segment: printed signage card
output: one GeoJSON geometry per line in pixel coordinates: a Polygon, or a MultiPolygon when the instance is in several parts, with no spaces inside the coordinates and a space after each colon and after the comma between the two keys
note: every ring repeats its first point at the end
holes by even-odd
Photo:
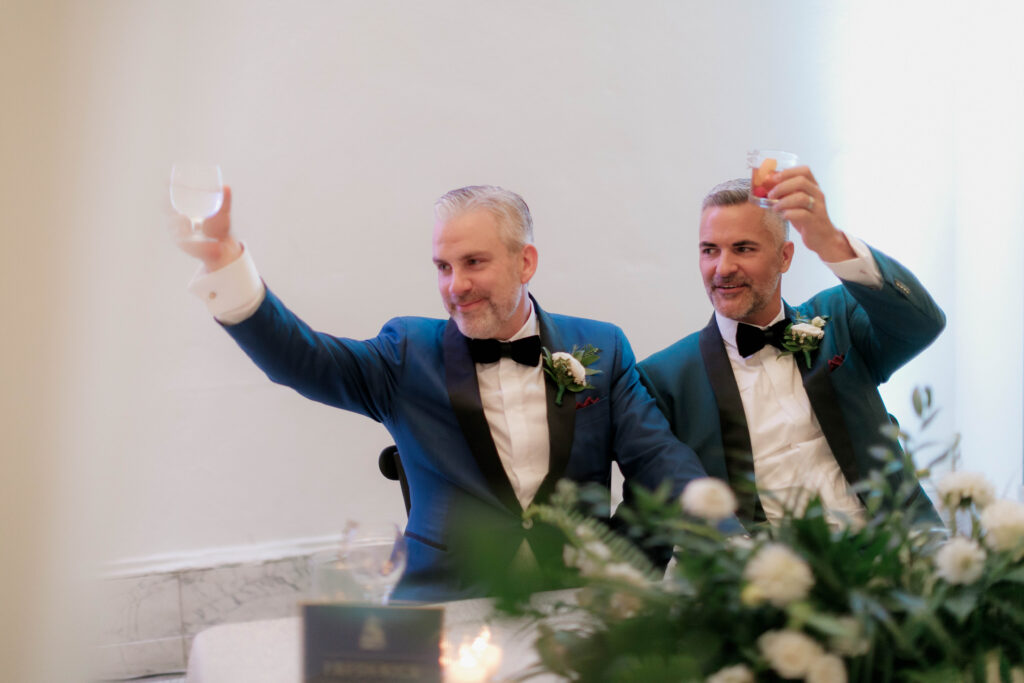
{"type": "Polygon", "coordinates": [[[341,603],[303,604],[304,648],[304,682],[309,683],[374,682],[417,682],[441,683],[440,650],[443,626],[443,607],[404,607],[341,603]]]}

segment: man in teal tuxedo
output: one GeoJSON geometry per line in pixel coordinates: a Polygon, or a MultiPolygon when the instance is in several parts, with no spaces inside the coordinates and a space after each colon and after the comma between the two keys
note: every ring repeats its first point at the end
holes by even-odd
{"type": "Polygon", "coordinates": [[[472,596],[484,590],[468,576],[463,563],[475,548],[465,547],[457,527],[468,523],[487,532],[495,566],[521,566],[542,557],[561,556],[559,539],[524,520],[523,509],[550,496],[558,479],[609,486],[613,461],[625,477],[624,501],[629,504],[632,485],[653,489],[667,481],[677,495],[691,479],[706,476],[692,450],[676,439],[639,379],[632,350],[620,329],[610,324],[544,312],[527,291],[538,264],[529,210],[520,196],[494,186],[476,186],[450,191],[436,202],[433,255],[441,295],[449,320],[408,317],[390,319],[375,338],[362,341],[316,332],[295,316],[262,284],[248,253],[230,232],[230,189],[219,214],[203,225],[210,242],[183,241],[180,246],[205,264],[191,286],[233,338],[273,381],[290,386],[308,398],[368,416],[387,427],[399,450],[411,494],[410,514],[405,534],[409,546],[408,567],[394,595],[397,599],[433,601],[472,596]],[[598,349],[586,390],[560,392],[540,361],[542,346],[554,354],[590,345],[598,349]]]}
{"type": "MultiPolygon", "coordinates": [[[[776,521],[789,509],[800,510],[812,496],[819,496],[830,521],[836,526],[864,516],[864,504],[851,487],[883,464],[872,456],[872,446],[887,445],[899,453],[899,444],[884,437],[879,429],[891,420],[876,387],[938,337],[945,324],[944,314],[914,276],[896,261],[838,230],[830,221],[822,191],[807,166],[774,173],[768,181],[770,209],[748,202],[749,180],[739,179],[716,186],[703,201],[699,241],[699,263],[707,293],[716,311],[707,326],[639,363],[640,377],[669,421],[675,434],[696,451],[708,473],[730,483],[739,495],[741,522],[776,521]],[[795,308],[781,300],[781,280],[791,263],[795,245],[788,238],[787,220],[807,245],[842,281],[795,308]],[[800,349],[792,350],[795,332],[805,334],[800,349]],[[786,346],[786,331],[791,322],[790,345],[786,346]]],[[[894,488],[908,482],[908,505],[919,520],[941,525],[940,519],[911,472],[901,469],[889,477],[894,488]]]]}

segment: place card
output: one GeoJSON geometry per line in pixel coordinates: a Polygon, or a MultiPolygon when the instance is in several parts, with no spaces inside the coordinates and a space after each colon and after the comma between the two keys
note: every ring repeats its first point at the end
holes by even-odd
{"type": "Polygon", "coordinates": [[[443,627],[443,607],[418,607],[380,606],[346,603],[310,603],[302,606],[303,628],[303,680],[307,683],[376,682],[418,682],[441,683],[440,652],[443,627]]]}

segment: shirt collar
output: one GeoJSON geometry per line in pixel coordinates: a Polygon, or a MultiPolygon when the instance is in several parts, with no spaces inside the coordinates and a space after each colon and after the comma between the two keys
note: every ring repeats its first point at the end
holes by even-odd
{"type": "MultiPolygon", "coordinates": [[[[736,347],[736,333],[738,326],[738,321],[726,317],[716,310],[715,317],[721,337],[726,344],[734,348],[736,347]]],[[[765,326],[756,326],[761,329],[765,329],[775,323],[784,319],[784,307],[780,301],[780,307],[775,317],[765,326]]]]}

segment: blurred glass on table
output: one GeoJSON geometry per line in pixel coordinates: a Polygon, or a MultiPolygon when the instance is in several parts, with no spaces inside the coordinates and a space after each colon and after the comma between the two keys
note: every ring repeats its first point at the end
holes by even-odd
{"type": "Polygon", "coordinates": [[[402,528],[396,524],[369,524],[351,521],[347,523],[338,548],[315,554],[311,557],[311,570],[314,599],[336,602],[356,602],[386,605],[395,586],[403,574],[407,559],[407,547],[402,528]]]}

